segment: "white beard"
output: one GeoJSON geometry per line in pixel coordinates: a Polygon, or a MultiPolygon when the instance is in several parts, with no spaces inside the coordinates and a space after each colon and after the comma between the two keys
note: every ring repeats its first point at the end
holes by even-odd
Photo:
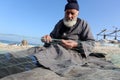
{"type": "Polygon", "coordinates": [[[68,27],[72,27],[76,24],[77,20],[77,18],[76,18],[72,20],[66,20],[64,17],[63,21],[64,25],[68,27]]]}

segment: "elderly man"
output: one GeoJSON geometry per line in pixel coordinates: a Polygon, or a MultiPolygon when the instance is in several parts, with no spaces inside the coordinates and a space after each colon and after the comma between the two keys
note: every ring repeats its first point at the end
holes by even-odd
{"type": "Polygon", "coordinates": [[[1,60],[0,64],[1,66],[0,70],[2,73],[0,72],[0,76],[1,78],[8,75],[32,69],[38,67],[43,67],[54,71],[58,73],[65,68],[68,67],[72,65],[81,65],[85,64],[84,61],[91,52],[94,45],[94,39],[89,26],[85,21],[79,18],[78,19],[79,10],[79,6],[77,0],[67,0],[68,2],[65,6],[65,14],[64,18],[59,21],[56,25],[52,32],[48,35],[43,36],[41,40],[45,43],[43,47],[43,48],[34,48],[33,52],[30,52],[28,56],[16,58],[13,53],[13,55],[9,54],[5,54],[2,59],[5,63],[3,64],[1,60]],[[8,67],[9,69],[6,68],[8,67]],[[35,50],[37,49],[37,51],[35,50]],[[5,66],[7,67],[4,67],[5,66]]]}

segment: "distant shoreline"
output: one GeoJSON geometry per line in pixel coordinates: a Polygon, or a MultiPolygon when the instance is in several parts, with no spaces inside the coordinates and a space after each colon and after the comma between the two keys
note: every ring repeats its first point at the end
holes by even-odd
{"type": "Polygon", "coordinates": [[[1,43],[0,41],[0,50],[1,52],[4,51],[2,52],[7,51],[5,52],[10,51],[17,51],[24,50],[30,48],[35,46],[30,45],[24,46],[17,45],[15,44],[11,45],[6,43],[1,43]]]}

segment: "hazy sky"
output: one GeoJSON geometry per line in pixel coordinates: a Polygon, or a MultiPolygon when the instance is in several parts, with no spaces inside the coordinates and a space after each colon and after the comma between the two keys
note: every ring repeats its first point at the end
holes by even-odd
{"type": "MultiPolygon", "coordinates": [[[[54,27],[57,22],[64,17],[64,7],[67,2],[67,0],[0,0],[0,33],[13,34],[23,35],[27,36],[40,37],[46,34],[49,34],[54,27]]],[[[109,30],[114,30],[116,26],[119,30],[120,28],[120,0],[78,0],[80,7],[80,12],[79,17],[87,21],[91,27],[92,32],[96,39],[96,34],[98,33],[105,28],[109,30]]]]}

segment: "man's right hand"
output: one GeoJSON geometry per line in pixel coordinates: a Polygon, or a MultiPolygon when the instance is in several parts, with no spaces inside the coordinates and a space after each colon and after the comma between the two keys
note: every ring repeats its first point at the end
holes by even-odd
{"type": "Polygon", "coordinates": [[[53,40],[52,39],[50,35],[46,35],[42,37],[41,40],[41,41],[45,43],[49,43],[53,40]]]}

